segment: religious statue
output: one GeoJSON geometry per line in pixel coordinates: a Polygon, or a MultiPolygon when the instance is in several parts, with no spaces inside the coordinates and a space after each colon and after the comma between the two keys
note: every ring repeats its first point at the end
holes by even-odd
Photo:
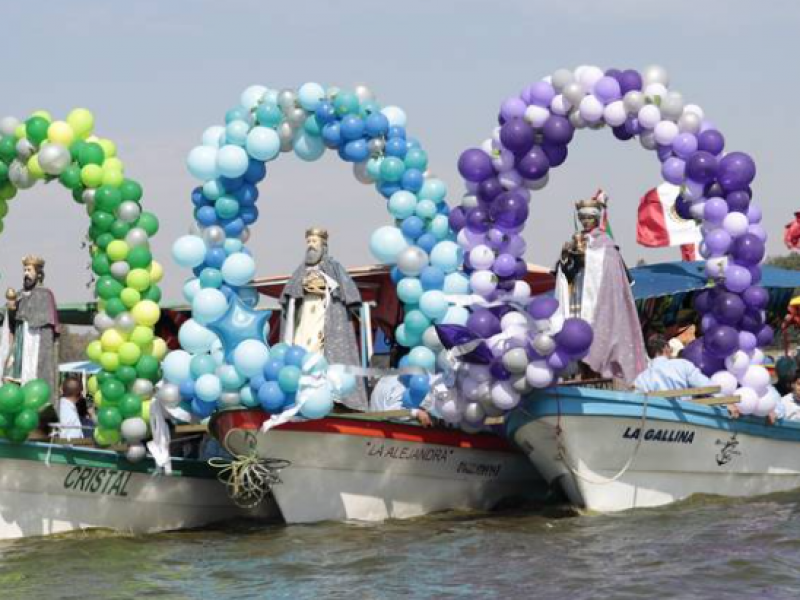
{"type": "Polygon", "coordinates": [[[45,261],[40,257],[29,255],[22,258],[23,270],[23,289],[19,291],[9,288],[6,293],[6,317],[0,342],[0,373],[4,381],[12,381],[22,384],[37,378],[44,379],[50,386],[50,390],[57,390],[57,368],[58,364],[56,343],[60,332],[60,327],[55,299],[51,291],[43,286],[45,261]]]}
{"type": "Polygon", "coordinates": [[[595,338],[588,354],[582,362],[595,373],[603,377],[615,377],[631,383],[646,366],[646,357],[641,327],[631,289],[631,280],[618,248],[611,237],[600,226],[609,199],[601,189],[592,198],[576,203],[577,216],[582,228],[564,245],[560,259],[556,267],[556,295],[563,318],[577,317],[591,323],[595,338]]]}
{"type": "MultiPolygon", "coordinates": [[[[320,228],[312,228],[306,231],[306,254],[304,263],[297,268],[283,289],[280,299],[282,310],[282,342],[298,345],[309,351],[323,353],[329,364],[360,366],[358,347],[349,310],[361,305],[361,296],[353,280],[342,265],[328,255],[328,232],[320,228]]],[[[355,393],[342,400],[345,405],[356,410],[366,410],[368,405],[363,381],[357,377],[359,384],[355,393]]]]}

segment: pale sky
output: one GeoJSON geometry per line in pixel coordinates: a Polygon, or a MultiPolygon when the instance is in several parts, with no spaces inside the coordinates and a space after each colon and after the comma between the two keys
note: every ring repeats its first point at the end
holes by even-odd
{"type": "MultiPolygon", "coordinates": [[[[171,263],[169,247],[191,222],[190,193],[195,184],[185,168],[185,157],[209,125],[220,124],[247,85],[260,84],[279,89],[313,81],[345,88],[360,83],[370,86],[381,103],[401,106],[409,116],[408,131],[429,152],[431,169],[448,183],[451,206],[464,191],[455,166],[460,152],[490,136],[501,100],[559,68],[593,63],[603,68],[638,68],[660,63],[670,73],[672,85],[689,102],[699,104],[726,137],[727,149],[750,152],[758,166],[754,196],[764,209],[771,254],[783,252],[782,230],[800,204],[796,193],[800,162],[800,3],[793,0],[497,0],[309,1],[291,2],[189,0],[116,2],[95,0],[6,2],[1,13],[0,49],[5,62],[0,85],[0,114],[23,118],[41,108],[62,119],[72,107],[87,107],[96,114],[96,134],[116,141],[128,175],[144,185],[143,207],[157,214],[163,224],[152,248],[166,269],[165,298],[178,301],[183,281],[191,274],[171,263]]],[[[250,242],[261,275],[286,273],[301,261],[304,228],[318,224],[331,230],[331,254],[350,267],[372,262],[367,245],[372,229],[391,222],[380,194],[352,178],[351,167],[332,155],[310,165],[286,154],[271,164],[260,190],[260,217],[250,242]]],[[[678,249],[654,251],[635,245],[635,218],[639,196],[660,182],[658,159],[633,141],[621,143],[607,130],[577,132],[567,162],[553,172],[547,189],[535,193],[526,232],[529,262],[551,264],[573,229],[572,203],[602,187],[611,195],[611,223],[628,263],[679,259],[678,249]]],[[[88,254],[80,245],[89,220],[64,188],[55,183],[22,192],[12,201],[0,242],[0,287],[20,284],[20,256],[36,252],[48,259],[47,282],[61,302],[90,300],[88,254]]]]}

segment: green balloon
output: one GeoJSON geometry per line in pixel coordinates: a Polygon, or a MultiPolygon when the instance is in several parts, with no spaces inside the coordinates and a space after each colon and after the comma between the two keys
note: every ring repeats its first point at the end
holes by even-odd
{"type": "Polygon", "coordinates": [[[149,267],[152,261],[152,253],[146,246],[138,246],[130,249],[126,260],[133,270],[139,268],[143,269],[149,267]]]}
{"type": "Polygon", "coordinates": [[[125,388],[124,384],[114,377],[112,377],[105,380],[100,386],[103,397],[103,401],[115,402],[121,399],[125,392],[125,388]]]}
{"type": "Polygon", "coordinates": [[[142,228],[147,233],[149,237],[153,237],[159,231],[159,222],[156,216],[149,212],[143,211],[140,215],[136,223],[136,226],[142,228]]]}
{"type": "Polygon", "coordinates": [[[99,235],[93,236],[95,243],[99,248],[105,251],[107,247],[111,242],[115,240],[114,236],[109,233],[103,233],[99,235]]]}
{"type": "Polygon", "coordinates": [[[124,418],[128,418],[140,416],[142,408],[142,400],[137,395],[130,393],[124,395],[119,404],[119,410],[123,417],[124,418]]]}
{"type": "Polygon", "coordinates": [[[80,147],[77,158],[81,167],[91,164],[98,165],[98,166],[102,165],[105,159],[105,153],[103,149],[99,144],[91,142],[87,142],[80,147]]]}
{"type": "Polygon", "coordinates": [[[95,274],[99,276],[105,276],[110,274],[110,262],[106,253],[104,252],[99,252],[92,258],[92,269],[95,274]]]}
{"type": "Polygon", "coordinates": [[[98,419],[98,424],[105,429],[116,430],[120,428],[123,418],[118,408],[111,406],[102,406],[97,413],[98,419]]]}
{"type": "Polygon", "coordinates": [[[0,183],[4,183],[8,178],[8,167],[4,162],[0,162],[0,183]]]}
{"type": "Polygon", "coordinates": [[[0,185],[0,198],[7,201],[13,199],[17,193],[17,189],[11,182],[7,182],[0,185]]]}
{"type": "Polygon", "coordinates": [[[123,289],[123,285],[110,276],[102,276],[97,280],[96,287],[96,291],[99,297],[105,300],[109,300],[113,298],[118,298],[123,289]]]}
{"type": "Polygon", "coordinates": [[[24,404],[26,408],[35,408],[36,410],[48,402],[50,398],[51,390],[50,386],[44,379],[36,379],[28,382],[22,387],[22,391],[24,398],[24,404]]]}
{"type": "Polygon", "coordinates": [[[141,199],[143,192],[141,185],[136,181],[126,178],[120,186],[119,190],[122,196],[122,201],[132,201],[137,202],[141,199]]]}
{"type": "Polygon", "coordinates": [[[122,195],[119,189],[105,185],[98,188],[95,193],[95,205],[98,209],[106,212],[113,213],[122,204],[122,195]]]}
{"type": "Polygon", "coordinates": [[[130,224],[124,222],[119,220],[115,220],[110,228],[109,232],[115,239],[120,240],[124,239],[131,228],[130,224]]]}
{"type": "Polygon", "coordinates": [[[0,160],[7,164],[16,158],[16,141],[14,136],[5,136],[0,141],[0,160]]]}
{"type": "Polygon", "coordinates": [[[0,220],[4,218],[8,213],[8,205],[6,200],[4,200],[0,199],[0,220]]]}
{"type": "Polygon", "coordinates": [[[94,440],[101,446],[110,446],[119,443],[121,438],[119,431],[115,430],[100,428],[94,430],[94,440]]]}
{"type": "Polygon", "coordinates": [[[7,414],[17,412],[21,408],[24,401],[24,396],[19,386],[12,383],[8,383],[1,386],[0,389],[0,412],[7,414]]]}
{"type": "Polygon", "coordinates": [[[161,301],[162,295],[162,291],[159,286],[155,285],[151,285],[142,295],[142,300],[149,300],[158,303],[161,301]]]}
{"type": "Polygon", "coordinates": [[[115,297],[110,299],[106,301],[106,311],[109,316],[115,317],[127,310],[127,308],[119,297],[115,297]]]}
{"type": "Polygon", "coordinates": [[[136,369],[138,377],[148,380],[155,383],[159,380],[160,376],[159,362],[156,358],[149,355],[143,355],[136,364],[136,369]]]}
{"type": "Polygon", "coordinates": [[[80,140],[76,140],[71,144],[69,149],[71,154],[72,160],[78,162],[79,158],[82,148],[88,143],[83,140],[79,139],[80,140]]]}
{"type": "Polygon", "coordinates": [[[37,411],[30,408],[25,408],[18,413],[14,420],[14,428],[29,433],[35,429],[38,425],[39,420],[37,411]]]}
{"type": "Polygon", "coordinates": [[[0,431],[8,429],[11,424],[11,420],[4,414],[0,412],[0,431]]]}
{"type": "Polygon", "coordinates": [[[40,145],[47,137],[47,133],[50,123],[47,119],[39,116],[35,116],[27,120],[25,125],[27,139],[36,146],[40,145]]]}
{"type": "Polygon", "coordinates": [[[115,373],[116,377],[126,386],[133,382],[137,377],[137,373],[135,368],[131,366],[125,365],[121,365],[115,373]]]}
{"type": "Polygon", "coordinates": [[[115,219],[113,214],[100,210],[95,210],[91,216],[91,221],[93,225],[99,233],[104,233],[109,231],[115,219]]]}
{"type": "Polygon", "coordinates": [[[25,431],[17,428],[12,428],[7,431],[7,436],[10,441],[16,443],[20,443],[25,442],[29,434],[29,431],[25,431]]]}

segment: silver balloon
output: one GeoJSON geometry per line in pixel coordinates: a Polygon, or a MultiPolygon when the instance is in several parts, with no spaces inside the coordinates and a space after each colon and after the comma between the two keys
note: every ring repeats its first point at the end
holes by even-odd
{"type": "Polygon", "coordinates": [[[645,104],[645,95],[641,92],[636,90],[628,91],[623,98],[623,105],[627,114],[631,116],[636,116],[640,110],[645,104]]]}
{"type": "Polygon", "coordinates": [[[335,99],[341,91],[342,90],[338,87],[334,86],[331,86],[326,89],[326,97],[331,101],[335,99]]]}
{"type": "Polygon", "coordinates": [[[568,119],[575,129],[584,129],[587,125],[586,121],[583,118],[578,110],[574,110],[569,113],[568,119]]]}
{"type": "Polygon", "coordinates": [[[368,174],[366,166],[366,162],[362,162],[358,163],[353,163],[353,172],[355,177],[360,183],[365,184],[370,184],[374,183],[374,179],[368,174]]]}
{"type": "Polygon", "coordinates": [[[362,103],[365,101],[374,100],[374,95],[370,89],[366,86],[362,84],[357,84],[355,87],[354,92],[360,103],[362,103]]]}
{"type": "Polygon", "coordinates": [[[240,405],[240,394],[237,392],[223,392],[220,396],[218,400],[220,407],[232,408],[240,405]]]}
{"type": "Polygon", "coordinates": [[[371,156],[376,157],[382,155],[385,149],[385,141],[380,138],[372,138],[368,143],[368,149],[371,156]]]}
{"type": "Polygon", "coordinates": [[[577,106],[585,96],[584,90],[581,84],[575,81],[572,81],[564,86],[562,93],[565,98],[569,101],[572,106],[577,106]]]}
{"type": "Polygon", "coordinates": [[[527,380],[526,375],[521,375],[520,377],[510,379],[512,387],[516,392],[520,394],[524,394],[530,392],[532,388],[527,380]]]}
{"type": "Polygon", "coordinates": [[[214,225],[205,229],[202,236],[207,246],[214,247],[222,246],[224,244],[226,237],[225,231],[221,227],[214,225]]]}
{"type": "Polygon", "coordinates": [[[477,402],[471,402],[465,408],[463,416],[467,421],[473,424],[482,424],[486,416],[486,414],[481,405],[477,402]]]}
{"type": "Polygon", "coordinates": [[[188,229],[189,235],[202,236],[203,229],[196,221],[192,221],[188,229]]]}
{"type": "Polygon", "coordinates": [[[145,230],[141,228],[135,227],[130,230],[126,235],[125,240],[130,248],[142,246],[147,246],[149,243],[149,239],[145,230]]]}
{"type": "Polygon", "coordinates": [[[130,266],[127,262],[123,261],[118,261],[111,264],[110,271],[113,277],[120,280],[124,280],[127,276],[130,271],[130,266]]]}
{"type": "Polygon", "coordinates": [[[556,349],[556,343],[552,337],[544,333],[538,333],[532,341],[532,346],[536,352],[542,356],[549,356],[556,349]]]}
{"type": "Polygon", "coordinates": [[[121,432],[124,439],[128,442],[139,442],[147,436],[147,423],[140,417],[134,417],[132,418],[128,418],[123,421],[121,427],[121,432]]]}
{"type": "Polygon", "coordinates": [[[280,148],[281,152],[289,152],[293,149],[294,139],[294,130],[290,124],[286,122],[282,122],[278,127],[277,130],[280,141],[280,148]]]}
{"type": "Polygon", "coordinates": [[[239,238],[243,243],[247,243],[247,241],[249,241],[251,235],[251,231],[249,227],[245,227],[242,232],[239,236],[239,238]]]}
{"type": "Polygon", "coordinates": [[[129,446],[126,451],[126,460],[131,463],[136,463],[140,462],[146,458],[146,450],[145,446],[141,443],[134,443],[129,446]]]}
{"type": "Polygon", "coordinates": [[[113,327],[114,327],[115,323],[114,319],[110,317],[107,313],[103,312],[98,312],[95,316],[93,320],[94,327],[100,332],[103,332],[113,327]]]}
{"type": "Polygon", "coordinates": [[[286,115],[292,109],[296,107],[297,98],[296,94],[293,90],[287,89],[279,91],[277,101],[279,106],[286,115]]]}
{"type": "Polygon", "coordinates": [[[126,311],[119,314],[116,318],[116,326],[121,330],[125,332],[129,332],[133,330],[136,326],[136,321],[129,312],[126,311]]]}
{"type": "Polygon", "coordinates": [[[476,196],[472,194],[465,194],[462,198],[461,202],[464,209],[469,209],[474,208],[478,206],[478,200],[476,196]]]}
{"type": "Polygon", "coordinates": [[[551,79],[551,83],[557,93],[562,93],[564,87],[568,84],[574,81],[574,76],[571,70],[565,69],[559,69],[554,72],[551,79]]]}
{"type": "Polygon", "coordinates": [[[659,83],[667,87],[669,86],[669,76],[666,70],[662,67],[658,65],[653,65],[646,67],[642,73],[642,77],[644,88],[651,84],[659,83]]]}
{"type": "Polygon", "coordinates": [[[117,217],[122,221],[126,223],[133,223],[138,219],[141,213],[141,208],[136,202],[130,201],[126,201],[121,204],[117,210],[117,217]]]}
{"type": "Polygon", "coordinates": [[[435,327],[431,326],[426,329],[422,336],[422,339],[425,346],[429,348],[433,351],[439,353],[444,347],[439,337],[435,327]]]}
{"type": "Polygon", "coordinates": [[[522,348],[515,348],[508,351],[503,355],[502,360],[503,365],[511,374],[520,374],[525,373],[529,360],[526,351],[522,348]]]}
{"type": "Polygon", "coordinates": [[[293,128],[297,129],[301,127],[305,122],[308,116],[305,110],[299,107],[297,107],[289,110],[286,114],[286,120],[293,128]]]}
{"type": "Polygon", "coordinates": [[[7,116],[0,119],[0,132],[3,136],[7,136],[14,135],[17,128],[19,124],[19,120],[12,116],[7,116]]]}
{"type": "Polygon", "coordinates": [[[166,383],[161,386],[156,395],[160,402],[167,407],[173,407],[178,405],[181,400],[180,389],[176,384],[170,383],[166,383]]]}
{"type": "Polygon", "coordinates": [[[684,112],[680,117],[678,121],[678,127],[680,132],[696,134],[699,132],[702,121],[700,117],[693,112],[684,112]]]}
{"type": "Polygon", "coordinates": [[[18,189],[29,189],[37,182],[24,165],[17,161],[13,161],[9,167],[8,176],[10,182],[18,189]]]}
{"type": "Polygon", "coordinates": [[[146,379],[139,378],[133,381],[131,388],[131,392],[143,398],[149,398],[152,396],[154,387],[152,382],[146,379]]]}
{"type": "Polygon", "coordinates": [[[542,177],[536,180],[524,180],[523,184],[526,189],[533,190],[539,190],[545,188],[549,181],[549,172],[542,177]]]}
{"type": "Polygon", "coordinates": [[[495,417],[502,416],[504,412],[502,409],[497,408],[491,398],[491,393],[487,396],[482,396],[477,400],[485,413],[487,417],[495,417]]]}
{"type": "Polygon", "coordinates": [[[606,125],[602,120],[589,124],[588,123],[588,128],[592,130],[599,130],[603,129],[606,125]]]}
{"type": "Polygon", "coordinates": [[[31,142],[24,138],[22,138],[17,142],[16,147],[16,151],[17,157],[20,161],[25,162],[37,151],[31,142]]]}
{"type": "Polygon", "coordinates": [[[661,115],[663,119],[667,119],[673,121],[677,121],[683,113],[684,103],[683,96],[679,92],[673,91],[667,93],[662,99],[660,107],[661,115]]]}
{"type": "Polygon", "coordinates": [[[94,189],[85,189],[81,195],[81,199],[84,204],[88,206],[94,207],[96,190],[94,189]]]}
{"type": "Polygon", "coordinates": [[[639,141],[642,147],[648,150],[655,150],[657,146],[657,142],[653,131],[643,131],[639,137],[639,141]]]}
{"type": "Polygon", "coordinates": [[[59,144],[47,144],[42,147],[38,155],[39,165],[45,173],[52,175],[60,175],[65,168],[70,165],[72,159],[69,150],[65,147],[59,144]]]}
{"type": "Polygon", "coordinates": [[[417,246],[408,246],[397,255],[397,265],[400,272],[407,276],[417,277],[428,264],[428,254],[423,250],[417,246]]]}

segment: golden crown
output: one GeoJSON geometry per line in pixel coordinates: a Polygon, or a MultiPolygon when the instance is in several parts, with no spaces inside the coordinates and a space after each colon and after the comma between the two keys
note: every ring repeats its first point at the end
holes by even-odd
{"type": "Polygon", "coordinates": [[[575,205],[577,210],[586,209],[591,209],[602,210],[606,208],[608,200],[608,195],[600,188],[591,198],[578,201],[575,205]]]}
{"type": "Polygon", "coordinates": [[[39,256],[33,255],[27,255],[22,258],[22,266],[32,266],[38,270],[44,269],[45,264],[45,260],[39,256]]]}
{"type": "Polygon", "coordinates": [[[328,232],[326,229],[318,227],[312,227],[307,229],[305,233],[305,237],[307,238],[313,235],[317,236],[321,238],[326,241],[328,240],[328,232]]]}

